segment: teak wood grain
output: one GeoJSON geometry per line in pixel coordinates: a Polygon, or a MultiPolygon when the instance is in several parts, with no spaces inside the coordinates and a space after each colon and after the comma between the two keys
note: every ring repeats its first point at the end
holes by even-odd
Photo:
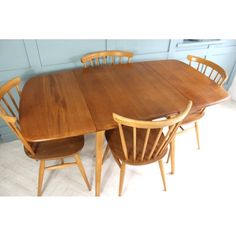
{"type": "Polygon", "coordinates": [[[93,120],[88,109],[80,88],[79,83],[73,72],[69,71],[40,76],[30,79],[25,85],[23,89],[21,98],[19,116],[21,128],[25,138],[29,141],[33,142],[36,141],[41,141],[64,138],[76,136],[97,131],[96,130],[93,120]]]}
{"type": "Polygon", "coordinates": [[[25,137],[29,141],[39,141],[70,137],[83,134],[110,129],[116,127],[116,125],[112,117],[113,112],[132,119],[150,120],[158,117],[175,113],[183,109],[188,99],[193,101],[193,110],[201,108],[221,102],[228,98],[228,93],[206,77],[191,67],[181,62],[174,60],[165,60],[161,61],[143,62],[138,63],[113,65],[91,68],[82,68],[39,76],[31,79],[26,83],[21,94],[20,113],[20,124],[25,137]]]}
{"type": "Polygon", "coordinates": [[[182,62],[174,60],[165,60],[157,62],[150,62],[145,65],[151,68],[155,74],[161,76],[161,78],[169,83],[184,96],[189,99],[193,101],[195,109],[200,109],[223,101],[228,98],[228,93],[222,88],[213,81],[203,74],[202,74],[190,66],[182,62]]]}
{"type": "Polygon", "coordinates": [[[165,115],[177,112],[184,108],[188,100],[178,91],[172,86],[153,72],[149,71],[145,68],[145,63],[133,63],[133,64],[109,66],[105,66],[97,68],[87,68],[82,71],[80,70],[75,71],[76,76],[79,78],[82,91],[95,123],[97,131],[112,129],[117,126],[116,122],[113,120],[112,113],[116,113],[126,117],[129,117],[134,119],[149,120],[165,115]]]}

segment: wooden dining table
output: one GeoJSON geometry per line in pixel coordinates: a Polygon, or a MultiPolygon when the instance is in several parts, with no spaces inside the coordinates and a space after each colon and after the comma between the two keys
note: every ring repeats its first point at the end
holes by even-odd
{"type": "Polygon", "coordinates": [[[72,137],[92,133],[96,133],[96,177],[95,188],[96,196],[100,196],[101,176],[104,138],[104,131],[117,127],[112,117],[112,113],[116,113],[130,118],[144,120],[150,120],[180,112],[186,107],[188,100],[193,102],[191,112],[219,103],[228,99],[229,97],[228,93],[221,87],[195,69],[180,61],[174,60],[161,60],[159,61],[151,61],[86,68],[79,68],[39,75],[28,80],[24,86],[21,95],[19,114],[20,126],[23,134],[27,141],[34,142],[72,137]]]}

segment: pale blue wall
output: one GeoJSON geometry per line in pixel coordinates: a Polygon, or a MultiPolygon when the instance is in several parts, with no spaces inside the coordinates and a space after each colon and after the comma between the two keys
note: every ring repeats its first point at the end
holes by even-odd
{"type": "MultiPolygon", "coordinates": [[[[215,62],[223,67],[227,72],[229,76],[229,79],[225,86],[227,89],[230,86],[233,76],[236,72],[236,40],[225,40],[208,43],[183,43],[182,39],[176,40],[161,39],[157,40],[0,40],[0,84],[18,75],[22,77],[24,81],[36,74],[83,66],[80,62],[81,56],[89,52],[104,50],[109,50],[116,49],[133,51],[134,55],[133,61],[157,60],[164,59],[176,59],[186,61],[186,56],[190,54],[204,57],[215,62]]],[[[0,123],[0,134],[6,137],[9,133],[9,131],[5,126],[1,120],[0,123]]]]}
{"type": "Polygon", "coordinates": [[[157,40],[0,40],[0,83],[4,82],[17,75],[19,75],[26,79],[36,74],[82,66],[80,62],[81,56],[89,52],[101,50],[109,50],[116,49],[132,51],[135,55],[133,61],[155,60],[173,58],[185,61],[187,53],[188,54],[198,55],[214,61],[222,66],[231,76],[236,60],[236,40],[225,40],[218,44],[213,43],[203,44],[196,44],[188,46],[182,44],[183,40],[176,40],[161,39],[157,40]]]}

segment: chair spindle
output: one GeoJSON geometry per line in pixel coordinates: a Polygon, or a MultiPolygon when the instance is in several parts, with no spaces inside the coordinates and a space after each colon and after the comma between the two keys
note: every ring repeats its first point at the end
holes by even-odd
{"type": "Polygon", "coordinates": [[[16,116],[16,115],[13,111],[6,99],[3,97],[2,96],[2,100],[10,112],[12,116],[13,115],[15,118],[16,116]]]}
{"type": "Polygon", "coordinates": [[[133,127],[133,158],[135,162],[136,158],[136,135],[137,137],[136,133],[137,131],[135,127],[133,127]]]}
{"type": "Polygon", "coordinates": [[[81,61],[84,65],[84,67],[87,67],[87,64],[85,63],[89,62],[91,67],[92,66],[96,65],[97,66],[104,64],[104,65],[109,63],[114,64],[119,63],[117,64],[122,64],[122,60],[123,58],[127,58],[128,59],[128,63],[130,63],[132,56],[133,58],[133,53],[124,51],[113,50],[111,50],[106,51],[102,51],[91,53],[86,55],[81,58],[81,61]],[[95,63],[91,61],[95,60],[95,63]],[[116,59],[117,57],[117,61],[116,59]]]}
{"type": "Polygon", "coordinates": [[[126,160],[128,160],[128,153],[126,144],[124,134],[123,129],[121,124],[118,125],[120,134],[122,147],[125,157],[126,160]]]}
{"type": "Polygon", "coordinates": [[[142,162],[146,151],[148,141],[150,133],[150,128],[148,128],[146,132],[146,134],[143,148],[142,153],[141,160],[142,162]]]}
{"type": "Polygon", "coordinates": [[[148,157],[148,160],[150,160],[155,150],[157,145],[162,133],[163,128],[162,128],[160,129],[159,130],[157,136],[152,148],[148,157]]]}
{"type": "Polygon", "coordinates": [[[19,112],[19,110],[18,105],[17,105],[15,100],[12,95],[10,91],[8,91],[8,94],[13,104],[18,112],[19,112]]]}

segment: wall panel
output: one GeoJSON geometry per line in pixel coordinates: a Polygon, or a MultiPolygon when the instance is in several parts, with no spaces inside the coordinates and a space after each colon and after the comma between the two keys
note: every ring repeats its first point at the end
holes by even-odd
{"type": "Polygon", "coordinates": [[[169,48],[170,40],[156,40],[152,39],[154,40],[108,40],[108,44],[107,45],[109,50],[126,50],[131,51],[136,55],[159,53],[168,52],[169,48]]]}
{"type": "Polygon", "coordinates": [[[28,58],[27,53],[25,46],[24,41],[20,40],[1,40],[0,43],[0,71],[14,70],[21,69],[25,69],[29,67],[30,65],[28,58]]]}
{"type": "Polygon", "coordinates": [[[104,40],[37,40],[37,44],[39,53],[39,55],[42,67],[63,64],[68,64],[73,63],[80,64],[80,57],[89,52],[97,51],[102,50],[106,50],[106,41],[104,40]]]}

